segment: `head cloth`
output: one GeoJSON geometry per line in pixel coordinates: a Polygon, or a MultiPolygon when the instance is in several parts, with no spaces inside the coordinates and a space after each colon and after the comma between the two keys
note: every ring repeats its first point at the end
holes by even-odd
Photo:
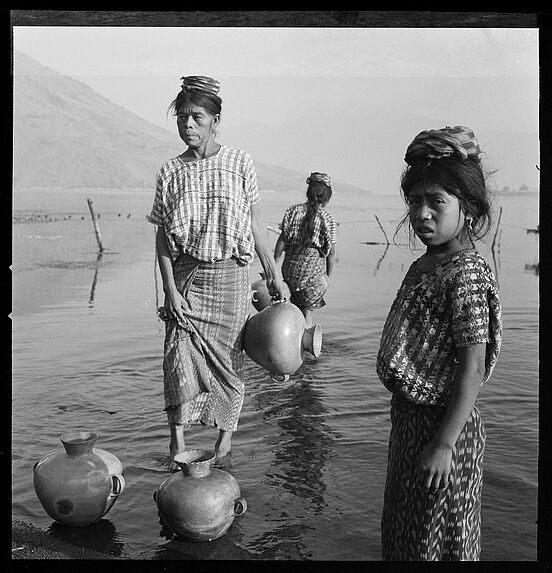
{"type": "Polygon", "coordinates": [[[455,157],[462,160],[471,159],[479,161],[481,154],[479,144],[473,131],[469,128],[461,126],[453,126],[440,129],[423,131],[417,135],[408,147],[405,156],[405,162],[411,165],[420,160],[437,159],[448,157],[455,157]]]}
{"type": "Polygon", "coordinates": [[[331,180],[330,176],[324,173],[318,172],[312,172],[308,178],[307,176],[306,183],[309,184],[316,181],[317,181],[325,183],[328,187],[331,187],[331,180]]]}
{"type": "Polygon", "coordinates": [[[212,78],[205,76],[184,76],[181,78],[182,82],[182,92],[186,93],[190,91],[198,91],[217,96],[220,89],[220,82],[212,78]]]}

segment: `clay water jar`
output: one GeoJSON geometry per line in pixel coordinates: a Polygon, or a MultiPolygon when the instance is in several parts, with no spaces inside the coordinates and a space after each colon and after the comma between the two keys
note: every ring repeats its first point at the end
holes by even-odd
{"type": "Polygon", "coordinates": [[[173,458],[181,469],[164,481],[153,495],[160,515],[164,523],[179,538],[190,541],[201,542],[214,540],[224,535],[236,517],[243,514],[247,508],[247,503],[241,495],[240,487],[236,479],[229,473],[221,469],[213,468],[212,464],[216,457],[213,451],[197,449],[184,451],[173,458]]]}
{"type": "MultiPolygon", "coordinates": [[[[252,303],[255,309],[259,311],[271,305],[272,299],[267,287],[264,273],[260,273],[261,278],[251,284],[252,296],[252,303]]],[[[284,294],[286,299],[289,300],[290,296],[290,289],[284,281],[284,294]]]]}
{"type": "Polygon", "coordinates": [[[75,432],[63,434],[59,437],[65,449],[51,452],[33,466],[33,483],[36,494],[46,512],[60,524],[72,527],[83,527],[99,521],[111,508],[125,488],[122,463],[116,456],[104,450],[94,447],[98,435],[91,432],[75,432]]]}
{"type": "Polygon", "coordinates": [[[246,353],[252,360],[270,372],[272,379],[287,381],[290,375],[296,372],[304,362],[304,354],[307,350],[316,357],[320,355],[322,340],[322,334],[320,325],[315,325],[306,329],[306,322],[300,309],[292,303],[276,301],[270,305],[249,318],[245,326],[243,336],[243,346],[246,353]]]}

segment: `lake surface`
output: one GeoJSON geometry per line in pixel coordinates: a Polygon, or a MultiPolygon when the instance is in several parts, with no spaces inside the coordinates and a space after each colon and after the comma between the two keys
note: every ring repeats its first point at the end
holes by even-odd
{"type": "MultiPolygon", "coordinates": [[[[195,544],[169,538],[160,523],[152,494],[170,474],[165,465],[169,442],[162,392],[162,353],[164,326],[155,313],[162,300],[161,282],[154,264],[153,226],[145,221],[153,196],[144,192],[85,191],[68,192],[15,192],[14,214],[47,213],[57,221],[13,223],[12,513],[63,540],[130,559],[380,560],[380,524],[390,423],[389,394],[376,377],[375,360],[381,330],[393,298],[409,265],[422,251],[410,251],[402,234],[387,248],[376,215],[390,241],[404,208],[398,195],[340,196],[337,191],[328,207],[339,223],[337,262],[324,309],[314,314],[324,333],[321,357],[307,361],[288,383],[273,382],[267,372],[246,358],[246,395],[238,432],[234,434],[231,472],[238,481],[249,506],[221,539],[209,543],[195,544]],[[40,505],[32,487],[32,466],[52,450],[61,449],[60,434],[71,431],[93,431],[99,435],[96,446],[115,454],[123,462],[127,489],[100,523],[81,529],[66,528],[53,522],[40,505]],[[106,252],[98,261],[96,241],[85,198],[93,197],[106,252]]],[[[487,431],[482,508],[482,560],[536,560],[538,440],[538,284],[538,235],[526,232],[539,224],[537,195],[501,197],[502,218],[493,256],[490,246],[495,230],[479,248],[496,272],[503,306],[504,340],[501,354],[490,382],[481,391],[479,403],[487,431]]],[[[264,220],[275,229],[288,204],[303,201],[303,191],[292,193],[264,192],[264,220]]],[[[187,433],[187,447],[212,449],[217,430],[195,427],[187,433]]],[[[251,267],[251,281],[258,279],[259,262],[251,267]]],[[[267,231],[273,245],[278,235],[267,231]]]]}

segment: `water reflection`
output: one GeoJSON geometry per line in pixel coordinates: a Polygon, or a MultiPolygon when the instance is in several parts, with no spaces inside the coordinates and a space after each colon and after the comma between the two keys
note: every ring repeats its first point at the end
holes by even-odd
{"type": "Polygon", "coordinates": [[[280,523],[260,535],[254,545],[263,549],[263,558],[277,558],[275,551],[281,550],[285,544],[285,555],[292,554],[298,558],[308,558],[304,537],[307,531],[314,529],[315,522],[312,517],[322,514],[327,505],[324,497],[327,487],[324,477],[326,464],[331,457],[338,435],[326,424],[324,415],[326,411],[321,390],[315,383],[320,377],[318,360],[307,360],[299,371],[300,378],[286,388],[284,382],[279,387],[259,393],[256,398],[265,420],[275,420],[280,432],[272,445],[273,455],[269,470],[265,473],[266,483],[282,493],[277,503],[282,507],[280,523]]]}
{"type": "Polygon", "coordinates": [[[84,527],[68,527],[55,522],[51,524],[47,531],[51,535],[57,539],[65,543],[86,548],[101,553],[115,556],[119,556],[123,555],[124,542],[119,537],[114,526],[110,520],[104,518],[94,524],[84,527]]]}
{"type": "Polygon", "coordinates": [[[101,250],[98,254],[95,265],[95,270],[92,283],[89,299],[88,304],[89,302],[89,307],[93,307],[94,305],[95,291],[97,283],[99,271],[101,264],[103,253],[101,250]]]}
{"type": "Polygon", "coordinates": [[[378,261],[375,268],[374,272],[374,276],[376,276],[381,264],[385,257],[387,253],[389,248],[389,244],[387,244],[385,249],[382,255],[378,261]]]}

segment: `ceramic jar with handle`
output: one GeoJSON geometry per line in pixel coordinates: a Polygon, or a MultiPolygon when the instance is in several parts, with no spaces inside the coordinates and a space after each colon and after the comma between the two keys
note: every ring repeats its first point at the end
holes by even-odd
{"type": "Polygon", "coordinates": [[[228,472],[218,468],[213,468],[212,464],[216,457],[214,451],[195,449],[174,456],[174,460],[181,469],[165,480],[153,495],[160,515],[165,525],[178,537],[185,540],[201,542],[214,540],[224,535],[236,517],[243,514],[247,508],[247,503],[241,495],[240,487],[236,479],[228,472]]]}
{"type": "Polygon", "coordinates": [[[98,436],[91,432],[75,432],[63,434],[59,437],[65,449],[51,452],[33,466],[33,483],[36,494],[46,512],[60,524],[72,527],[80,527],[93,524],[101,519],[111,508],[125,488],[125,480],[123,476],[123,465],[115,455],[94,446],[98,436]]]}
{"type": "Polygon", "coordinates": [[[243,340],[244,350],[252,360],[270,372],[271,376],[274,380],[279,379],[288,380],[290,375],[296,372],[303,363],[305,350],[317,357],[321,354],[322,334],[320,325],[314,325],[308,329],[301,310],[292,303],[278,301],[265,308],[249,318],[244,329],[243,340]]]}
{"type": "MultiPolygon", "coordinates": [[[[260,272],[261,278],[251,284],[252,296],[252,303],[255,309],[259,311],[271,305],[272,298],[268,290],[264,273],[260,272]]],[[[288,285],[284,282],[283,285],[285,298],[289,301],[291,294],[288,285]]]]}

